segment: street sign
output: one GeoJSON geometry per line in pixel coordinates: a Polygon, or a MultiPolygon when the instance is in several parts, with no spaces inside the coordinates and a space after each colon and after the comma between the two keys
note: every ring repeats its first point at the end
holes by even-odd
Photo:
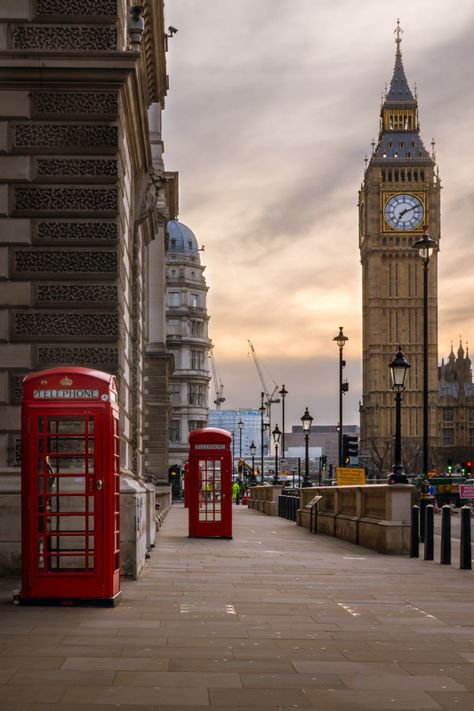
{"type": "Polygon", "coordinates": [[[363,468],[347,467],[336,467],[336,478],[338,486],[357,485],[365,485],[365,471],[363,468]]]}
{"type": "Polygon", "coordinates": [[[459,487],[459,494],[461,499],[474,499],[474,484],[460,484],[459,487]]]}

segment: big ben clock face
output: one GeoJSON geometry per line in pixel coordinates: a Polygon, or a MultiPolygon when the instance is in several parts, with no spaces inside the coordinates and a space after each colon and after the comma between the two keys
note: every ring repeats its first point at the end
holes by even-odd
{"type": "Polygon", "coordinates": [[[393,229],[401,231],[408,231],[416,229],[422,222],[424,215],[424,208],[419,198],[411,194],[398,194],[393,196],[386,202],[384,212],[385,219],[388,225],[393,229]]]}

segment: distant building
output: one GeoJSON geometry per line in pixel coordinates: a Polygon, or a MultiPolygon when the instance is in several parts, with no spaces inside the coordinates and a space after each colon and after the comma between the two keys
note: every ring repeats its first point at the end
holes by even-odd
{"type": "MultiPolygon", "coordinates": [[[[243,409],[238,409],[234,410],[228,409],[210,410],[208,416],[208,426],[221,428],[226,430],[233,434],[233,450],[234,458],[238,459],[240,455],[240,430],[238,424],[241,420],[243,424],[242,431],[242,458],[249,462],[251,461],[250,444],[254,443],[256,447],[255,462],[257,467],[261,458],[261,414],[259,410],[243,409]]],[[[268,453],[269,438],[267,430],[264,430],[264,456],[268,453]]]]}
{"type": "MultiPolygon", "coordinates": [[[[336,425],[312,425],[308,443],[311,454],[311,448],[320,448],[320,454],[327,456],[327,464],[334,467],[338,466],[338,461],[339,457],[338,453],[339,433],[336,425]]],[[[291,457],[296,455],[289,453],[295,451],[295,448],[303,448],[304,453],[305,440],[302,425],[294,425],[290,433],[285,433],[285,448],[291,457]]],[[[343,434],[359,435],[359,427],[356,425],[343,425],[343,434]]]]}
{"type": "Polygon", "coordinates": [[[201,264],[197,239],[192,231],[178,220],[170,220],[167,227],[169,239],[166,263],[166,314],[167,348],[174,357],[174,371],[170,379],[171,411],[169,435],[169,466],[183,466],[188,458],[188,436],[191,431],[206,426],[207,422],[209,390],[209,354],[211,343],[208,334],[208,317],[206,303],[207,288],[204,273],[205,267],[201,264]]]}
{"type": "Polygon", "coordinates": [[[440,446],[439,450],[438,465],[444,469],[449,464],[455,465],[474,458],[474,385],[472,381],[472,366],[467,347],[465,352],[461,341],[456,356],[451,345],[451,351],[445,363],[444,357],[438,370],[439,376],[439,410],[438,417],[440,430],[439,435],[440,446]]]}

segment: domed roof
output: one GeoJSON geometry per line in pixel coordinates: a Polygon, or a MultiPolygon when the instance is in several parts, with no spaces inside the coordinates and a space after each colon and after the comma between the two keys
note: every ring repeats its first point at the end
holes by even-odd
{"type": "Polygon", "coordinates": [[[198,256],[199,249],[197,239],[193,232],[188,227],[176,220],[170,220],[167,225],[169,237],[169,253],[179,253],[194,256],[198,256]]]}

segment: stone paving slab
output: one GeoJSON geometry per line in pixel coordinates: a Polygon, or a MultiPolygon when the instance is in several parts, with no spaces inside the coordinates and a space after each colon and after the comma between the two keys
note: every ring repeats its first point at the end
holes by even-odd
{"type": "Polygon", "coordinates": [[[0,579],[0,711],[143,711],[283,711],[311,709],[330,711],[474,711],[474,601],[472,572],[433,562],[386,556],[328,537],[312,534],[283,519],[271,518],[242,507],[234,507],[234,540],[187,538],[187,512],[180,506],[172,506],[140,581],[122,581],[123,601],[117,608],[25,608],[12,605],[12,591],[19,586],[18,580],[0,579]]]}

